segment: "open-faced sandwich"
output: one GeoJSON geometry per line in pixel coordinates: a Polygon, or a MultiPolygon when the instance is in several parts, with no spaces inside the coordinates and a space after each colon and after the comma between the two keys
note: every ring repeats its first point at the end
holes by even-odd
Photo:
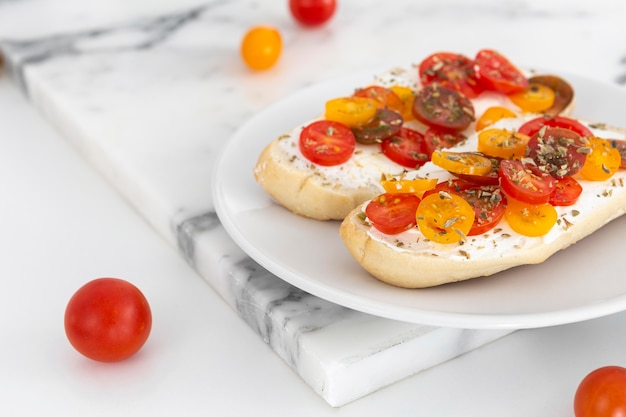
{"type": "Polygon", "coordinates": [[[272,141],[261,154],[254,170],[255,179],[275,200],[294,213],[319,220],[341,220],[354,208],[384,191],[380,183],[381,175],[399,175],[408,170],[415,170],[427,162],[435,149],[452,146],[501,117],[512,117],[531,114],[568,115],[574,104],[574,91],[566,81],[555,75],[523,73],[496,51],[481,50],[473,60],[457,53],[435,53],[416,65],[394,68],[373,78],[370,85],[357,86],[352,95],[329,99],[320,117],[297,127],[272,141]]]}

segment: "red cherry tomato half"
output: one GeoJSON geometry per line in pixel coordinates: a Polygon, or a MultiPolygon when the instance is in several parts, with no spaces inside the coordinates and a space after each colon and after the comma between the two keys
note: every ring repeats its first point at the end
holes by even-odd
{"type": "Polygon", "coordinates": [[[340,123],[326,120],[322,120],[311,123],[303,129],[300,135],[299,145],[302,153],[307,159],[314,163],[325,166],[329,166],[338,165],[349,160],[353,153],[356,145],[355,137],[352,131],[347,126],[340,123]]]}
{"type": "Polygon", "coordinates": [[[580,171],[584,164],[590,149],[583,142],[580,135],[571,130],[562,128],[546,128],[540,130],[532,136],[527,143],[526,156],[534,160],[535,164],[542,172],[550,174],[556,178],[562,178],[573,175],[580,171]]]}
{"type": "Polygon", "coordinates": [[[505,194],[517,200],[534,205],[547,203],[556,187],[556,179],[550,175],[541,172],[535,166],[528,164],[524,164],[517,160],[501,160],[499,172],[501,186],[505,194]]]}
{"type": "Polygon", "coordinates": [[[619,417],[626,416],[626,368],[618,366],[607,366],[595,370],[588,374],[581,382],[578,387],[574,397],[574,409],[575,417],[619,417]]]}
{"type": "Polygon", "coordinates": [[[91,359],[104,362],[113,362],[125,359],[133,355],[144,345],[150,333],[152,324],[152,317],[150,307],[145,297],[139,289],[127,281],[115,278],[100,278],[91,281],[79,288],[69,301],[66,308],[64,322],[66,335],[70,343],[78,352],[91,359]]]}
{"type": "Polygon", "coordinates": [[[579,182],[572,177],[566,177],[561,179],[557,180],[556,187],[549,200],[549,203],[554,206],[569,206],[574,204],[578,199],[583,190],[583,189],[579,182]]]}
{"type": "Polygon", "coordinates": [[[403,193],[385,193],[371,200],[366,207],[366,215],[372,223],[374,227],[383,233],[392,235],[397,234],[410,229],[416,225],[416,219],[415,214],[419,205],[421,200],[415,194],[403,193]]]}
{"type": "Polygon", "coordinates": [[[442,87],[437,84],[432,84],[422,88],[415,96],[412,110],[413,114],[417,120],[429,126],[451,131],[460,131],[466,129],[475,118],[475,113],[473,105],[469,99],[457,91],[448,88],[442,87]]]}
{"type": "Polygon", "coordinates": [[[398,133],[385,139],[381,144],[382,152],[391,160],[402,166],[413,169],[421,166],[429,160],[428,150],[422,134],[414,130],[404,127],[402,127],[398,133]]]}
{"type": "Polygon", "coordinates": [[[484,90],[479,84],[475,73],[474,62],[470,59],[461,54],[445,52],[439,52],[429,56],[420,63],[418,71],[420,79],[423,85],[428,85],[435,82],[444,87],[458,91],[469,98],[475,98],[484,90]]]}
{"type": "Polygon", "coordinates": [[[428,150],[429,155],[433,153],[436,150],[451,148],[456,145],[467,139],[467,136],[460,132],[452,132],[430,127],[425,133],[424,137],[428,150]]]}
{"type": "Polygon", "coordinates": [[[481,83],[488,89],[500,92],[504,94],[510,94],[524,90],[528,87],[528,81],[521,71],[514,66],[509,60],[499,53],[492,50],[485,49],[478,52],[474,60],[478,76],[481,83]]]}
{"type": "Polygon", "coordinates": [[[294,18],[303,25],[308,26],[317,26],[322,24],[329,20],[332,17],[336,10],[336,0],[289,0],[289,8],[294,18]]]}
{"type": "Polygon", "coordinates": [[[577,120],[562,116],[540,116],[525,123],[517,130],[520,132],[532,137],[535,134],[544,126],[556,128],[562,128],[571,130],[584,137],[594,136],[591,130],[579,122],[577,120]]]}

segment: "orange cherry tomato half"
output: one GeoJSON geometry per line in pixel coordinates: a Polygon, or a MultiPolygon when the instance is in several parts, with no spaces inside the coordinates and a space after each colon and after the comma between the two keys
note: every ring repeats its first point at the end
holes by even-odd
{"type": "Polygon", "coordinates": [[[342,124],[332,121],[322,120],[311,123],[302,130],[300,135],[299,146],[302,153],[307,159],[314,163],[325,166],[339,165],[349,160],[355,150],[356,142],[354,135],[350,128],[342,124]]]}
{"type": "Polygon", "coordinates": [[[452,89],[461,93],[466,97],[471,99],[477,97],[483,90],[476,77],[473,61],[467,57],[457,53],[439,52],[426,57],[420,64],[418,69],[420,80],[424,86],[436,83],[444,87],[452,89]]]}
{"type": "Polygon", "coordinates": [[[591,149],[591,153],[586,156],[586,159],[579,174],[584,178],[590,181],[603,181],[609,178],[619,170],[622,160],[620,152],[616,147],[614,147],[612,141],[597,137],[589,137],[587,140],[591,149]]]}
{"type": "Polygon", "coordinates": [[[383,178],[381,180],[381,184],[387,193],[409,193],[414,194],[421,198],[425,192],[433,189],[437,184],[437,178],[400,179],[392,178],[391,179],[383,178]]]}
{"type": "Polygon", "coordinates": [[[499,53],[493,50],[483,49],[478,52],[474,60],[475,65],[480,83],[488,89],[500,92],[504,94],[510,94],[525,90],[528,86],[528,81],[521,71],[514,66],[509,60],[499,53]]]}
{"type": "Polygon", "coordinates": [[[245,35],[242,41],[240,51],[242,57],[247,66],[254,70],[264,70],[268,69],[274,65],[280,57],[282,49],[282,39],[280,33],[277,29],[270,26],[257,26],[250,29],[245,35]]]}
{"type": "Polygon", "coordinates": [[[64,321],[66,335],[70,343],[78,352],[91,359],[103,362],[113,362],[123,360],[135,354],[146,342],[151,331],[152,323],[152,316],[149,304],[142,292],[132,284],[124,280],[116,278],[99,278],[89,282],[77,290],[70,299],[66,307],[64,321]]]}
{"type": "Polygon", "coordinates": [[[626,416],[626,368],[618,366],[606,366],[597,369],[589,373],[580,383],[574,395],[574,411],[575,417],[619,417],[626,416]]]}
{"type": "Polygon", "coordinates": [[[549,203],[554,206],[569,206],[574,204],[578,199],[583,190],[583,189],[579,182],[572,177],[566,177],[557,180],[555,191],[550,196],[549,203]]]}
{"type": "Polygon", "coordinates": [[[532,237],[542,236],[549,232],[556,223],[558,216],[556,209],[550,203],[536,204],[531,204],[517,200],[512,198],[508,198],[504,216],[511,228],[516,232],[522,235],[532,237]]]}
{"type": "Polygon", "coordinates": [[[555,101],[555,91],[548,86],[537,83],[530,83],[527,89],[509,95],[509,99],[520,108],[523,112],[531,112],[538,113],[551,108],[555,101]]]}
{"type": "Polygon", "coordinates": [[[511,110],[507,108],[499,106],[493,106],[488,108],[487,108],[477,121],[475,129],[479,131],[491,125],[504,118],[513,118],[517,115],[511,110]]]}
{"type": "Polygon", "coordinates": [[[626,168],[626,140],[622,139],[609,139],[611,142],[611,146],[615,148],[619,151],[621,158],[620,168],[626,168]]]}
{"type": "Polygon", "coordinates": [[[425,237],[430,240],[438,243],[447,244],[455,243],[465,239],[473,225],[475,216],[473,208],[461,197],[457,195],[444,192],[439,192],[424,197],[418,207],[416,215],[418,228],[425,237]]]}
{"type": "Polygon", "coordinates": [[[414,99],[412,111],[417,120],[429,126],[440,128],[445,130],[460,131],[464,130],[474,121],[475,115],[473,105],[469,99],[457,91],[448,88],[442,87],[435,83],[426,86],[418,91],[414,99]]]}
{"type": "Polygon", "coordinates": [[[477,153],[467,152],[453,152],[438,150],[434,152],[433,151],[431,159],[434,164],[454,174],[475,175],[487,175],[492,169],[492,161],[488,158],[477,153]]]}
{"type": "Polygon", "coordinates": [[[477,147],[478,151],[483,153],[489,156],[506,159],[520,159],[526,154],[526,147],[529,140],[529,137],[521,133],[504,129],[482,129],[478,134],[478,143],[477,147]]]}
{"type": "Polygon", "coordinates": [[[420,198],[413,194],[403,193],[386,193],[376,197],[367,204],[365,212],[374,227],[383,233],[391,235],[400,233],[415,227],[416,223],[415,214],[420,203],[420,198]]]}
{"type": "Polygon", "coordinates": [[[402,116],[405,121],[413,120],[414,118],[412,111],[413,99],[414,101],[415,93],[411,88],[403,86],[391,86],[390,89],[392,91],[400,98],[403,103],[403,109],[401,113],[402,116]]]}
{"type": "Polygon", "coordinates": [[[415,169],[426,163],[429,159],[427,147],[422,134],[415,130],[403,126],[397,134],[387,138],[381,142],[381,150],[385,156],[396,163],[406,168],[415,169]]]}
{"type": "Polygon", "coordinates": [[[370,98],[376,100],[381,108],[387,108],[401,114],[403,113],[405,106],[401,98],[392,90],[388,88],[380,86],[368,86],[368,87],[357,89],[352,96],[359,97],[370,98]]]}
{"type": "Polygon", "coordinates": [[[556,187],[556,179],[550,175],[541,171],[531,164],[525,164],[517,160],[502,160],[500,163],[499,173],[501,186],[506,195],[520,201],[531,204],[543,204],[548,202],[556,187]]]}
{"type": "Polygon", "coordinates": [[[326,120],[338,122],[346,125],[350,127],[358,127],[364,125],[374,118],[380,104],[375,99],[360,97],[341,97],[329,100],[325,104],[325,112],[324,117],[326,120]]]}

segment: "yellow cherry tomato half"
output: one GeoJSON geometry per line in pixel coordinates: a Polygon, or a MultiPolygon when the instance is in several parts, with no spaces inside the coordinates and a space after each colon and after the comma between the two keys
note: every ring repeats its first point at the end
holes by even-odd
{"type": "Polygon", "coordinates": [[[504,129],[499,129],[491,128],[483,130],[478,133],[478,151],[490,156],[498,158],[511,159],[520,159],[525,155],[527,144],[530,138],[525,134],[504,129]]]}
{"type": "Polygon", "coordinates": [[[381,184],[387,193],[407,193],[414,194],[421,198],[424,193],[429,190],[434,189],[437,184],[438,180],[437,178],[428,178],[406,179],[389,179],[383,178],[381,180],[381,184]]]}
{"type": "Polygon", "coordinates": [[[391,86],[390,89],[392,91],[400,98],[402,102],[404,107],[401,113],[404,121],[414,120],[414,116],[412,111],[413,103],[415,97],[415,93],[411,88],[403,86],[399,86],[391,86]]]}
{"type": "Polygon", "coordinates": [[[557,221],[558,215],[556,210],[550,203],[538,204],[530,204],[508,197],[504,216],[511,228],[516,232],[524,236],[535,237],[544,235],[550,231],[557,221]]]}
{"type": "Polygon", "coordinates": [[[435,150],[432,154],[431,161],[436,165],[454,174],[471,175],[485,175],[491,172],[492,168],[492,161],[488,158],[479,154],[470,152],[451,152],[440,150],[435,150]]]}
{"type": "Polygon", "coordinates": [[[586,139],[592,152],[588,154],[582,168],[579,172],[582,177],[591,181],[603,181],[609,178],[620,168],[621,162],[621,155],[618,149],[612,145],[610,140],[597,137],[590,137],[586,139]]]}
{"type": "Polygon", "coordinates": [[[362,126],[368,122],[374,117],[379,106],[379,102],[373,98],[359,97],[343,97],[327,101],[325,105],[325,119],[345,124],[350,127],[358,127],[362,126]]]}
{"type": "Polygon", "coordinates": [[[509,95],[509,99],[523,111],[537,113],[551,108],[555,100],[555,93],[553,89],[545,85],[537,83],[530,83],[528,87],[525,90],[509,95]]]}
{"type": "Polygon", "coordinates": [[[513,118],[517,115],[511,110],[507,108],[499,106],[493,106],[488,108],[487,108],[477,121],[476,124],[476,131],[479,131],[491,125],[504,118],[513,118]]]}
{"type": "Polygon", "coordinates": [[[280,57],[282,49],[282,39],[280,33],[276,28],[269,26],[255,26],[246,33],[242,41],[240,50],[241,56],[248,67],[254,70],[264,70],[268,69],[274,65],[280,57]]]}
{"type": "Polygon", "coordinates": [[[474,210],[469,203],[461,197],[457,195],[444,192],[429,194],[421,201],[417,209],[416,218],[418,227],[422,234],[428,239],[435,242],[445,244],[455,243],[465,239],[471,228],[474,222],[475,214],[474,210]]]}

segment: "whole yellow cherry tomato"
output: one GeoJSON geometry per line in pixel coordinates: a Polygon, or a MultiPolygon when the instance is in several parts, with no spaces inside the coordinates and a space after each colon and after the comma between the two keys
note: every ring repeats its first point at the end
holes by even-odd
{"type": "Polygon", "coordinates": [[[246,33],[242,41],[240,50],[241,56],[248,67],[255,70],[264,70],[268,69],[274,65],[280,57],[282,49],[282,39],[280,33],[276,28],[269,26],[255,26],[246,33]]]}

